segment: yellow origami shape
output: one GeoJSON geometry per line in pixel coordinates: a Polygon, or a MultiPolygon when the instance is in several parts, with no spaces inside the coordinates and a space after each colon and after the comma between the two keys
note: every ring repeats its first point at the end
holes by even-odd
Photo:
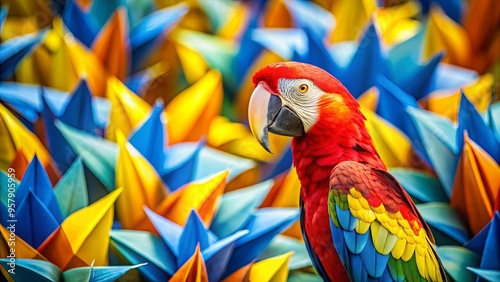
{"type": "MultiPolygon", "coordinates": [[[[261,205],[261,207],[292,208],[299,208],[300,190],[301,186],[295,167],[293,167],[283,176],[278,176],[274,185],[261,205]]],[[[302,234],[299,221],[296,221],[291,227],[286,230],[283,234],[297,239],[302,241],[302,234]]]]}
{"type": "Polygon", "coordinates": [[[255,138],[248,127],[240,123],[232,122],[226,117],[218,116],[212,122],[209,129],[207,140],[207,145],[232,154],[259,161],[270,161],[279,157],[290,141],[290,138],[272,134],[269,135],[272,149],[274,154],[271,154],[264,149],[262,147],[255,138]]]}
{"type": "Polygon", "coordinates": [[[471,140],[465,134],[464,139],[465,143],[462,152],[458,165],[452,194],[450,204],[461,213],[463,217],[467,219],[470,228],[473,234],[477,234],[491,219],[495,210],[495,202],[498,196],[500,188],[500,166],[478,145],[471,140]]]}
{"type": "Polygon", "coordinates": [[[380,30],[382,39],[388,44],[391,44],[403,41],[414,35],[420,27],[420,23],[413,18],[421,11],[419,6],[416,2],[410,1],[403,4],[390,7],[386,7],[380,8],[374,11],[373,16],[374,23],[378,28],[380,30]]]}
{"type": "Polygon", "coordinates": [[[332,1],[329,5],[329,9],[335,17],[336,21],[336,25],[331,38],[331,42],[338,42],[343,41],[356,40],[364,29],[373,12],[376,8],[376,1],[372,0],[339,0],[337,1],[332,1]]]}
{"type": "Polygon", "coordinates": [[[127,135],[146,117],[150,110],[151,106],[131,91],[119,80],[115,77],[111,76],[108,80],[107,87],[107,96],[111,102],[110,121],[106,133],[106,138],[110,140],[114,141],[118,130],[127,135]]]}
{"type": "Polygon", "coordinates": [[[94,41],[92,48],[94,52],[108,71],[111,74],[122,80],[126,79],[129,69],[129,65],[130,51],[127,43],[128,39],[127,12],[125,7],[119,7],[101,30],[99,34],[94,41]]]}
{"type": "Polygon", "coordinates": [[[95,266],[104,266],[108,265],[108,260],[109,232],[112,225],[114,212],[114,204],[123,189],[118,188],[101,199],[85,208],[77,211],[66,218],[58,229],[52,233],[38,249],[48,260],[56,265],[64,271],[71,268],[91,265],[93,261],[95,266]]]}
{"type": "Polygon", "coordinates": [[[213,219],[216,208],[221,196],[224,192],[226,186],[227,178],[229,174],[229,170],[224,170],[212,176],[200,181],[192,182],[178,189],[174,192],[170,193],[168,197],[163,201],[156,211],[159,214],[180,225],[184,225],[190,214],[193,209],[197,211],[201,219],[206,226],[210,226],[213,219]]]}
{"type": "Polygon", "coordinates": [[[0,104],[0,169],[6,171],[9,164],[11,164],[15,158],[17,151],[21,149],[27,160],[31,160],[35,154],[36,154],[41,163],[51,177],[57,179],[58,172],[52,165],[52,161],[50,155],[36,135],[26,128],[3,104],[0,104]]]}
{"type": "Polygon", "coordinates": [[[371,87],[371,88],[367,90],[367,91],[357,98],[357,100],[361,108],[375,112],[378,104],[379,95],[379,91],[377,87],[371,87]]]}
{"type": "Polygon", "coordinates": [[[375,113],[362,107],[361,110],[366,119],[365,124],[373,140],[376,149],[384,163],[388,167],[409,167],[411,166],[409,157],[412,149],[410,141],[404,134],[391,124],[380,117],[375,113]]]}
{"type": "Polygon", "coordinates": [[[201,79],[207,72],[209,68],[204,59],[197,51],[189,47],[179,43],[175,45],[182,69],[188,83],[193,85],[197,81],[201,79]]]}
{"type": "Polygon", "coordinates": [[[266,259],[261,261],[254,264],[250,270],[249,281],[261,281],[278,282],[282,282],[287,281],[289,269],[288,265],[289,263],[289,259],[293,254],[293,252],[288,252],[288,253],[278,256],[266,259]]]}
{"type": "Polygon", "coordinates": [[[423,50],[423,60],[428,60],[438,52],[445,51],[445,55],[444,62],[449,62],[460,65],[464,65],[469,61],[470,51],[469,41],[465,30],[459,24],[448,18],[440,8],[433,6],[430,10],[423,50]]]}
{"type": "MultiPolygon", "coordinates": [[[[447,117],[453,121],[456,121],[461,97],[461,91],[458,89],[452,93],[448,91],[436,91],[432,93],[421,102],[427,110],[428,110],[447,117]]],[[[480,76],[478,80],[472,84],[462,89],[465,95],[475,106],[479,113],[485,112],[490,104],[492,96],[492,87],[494,79],[492,74],[487,73],[487,74],[480,76]]]]}
{"type": "Polygon", "coordinates": [[[214,118],[220,114],[222,106],[223,93],[222,82],[222,78],[219,72],[215,70],[212,70],[207,73],[199,80],[194,84],[179,94],[166,106],[168,137],[170,145],[185,141],[196,141],[208,133],[210,124],[214,118]]]}
{"type": "Polygon", "coordinates": [[[195,252],[191,258],[183,265],[177,271],[169,280],[171,282],[182,282],[186,281],[195,282],[208,282],[208,276],[206,266],[203,257],[201,253],[199,243],[196,248],[195,252]]]}
{"type": "Polygon", "coordinates": [[[117,133],[117,142],[119,145],[119,152],[116,171],[116,187],[123,187],[123,192],[118,199],[116,205],[118,218],[121,224],[124,229],[130,229],[150,231],[154,230],[148,219],[143,207],[146,206],[155,209],[158,205],[166,196],[166,189],[160,177],[152,166],[131,144],[127,142],[122,133],[117,133]]]}

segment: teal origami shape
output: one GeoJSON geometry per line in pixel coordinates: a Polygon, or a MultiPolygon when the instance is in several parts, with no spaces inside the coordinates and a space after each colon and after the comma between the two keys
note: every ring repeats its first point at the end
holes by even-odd
{"type": "Polygon", "coordinates": [[[271,242],[267,248],[261,253],[257,259],[257,261],[281,255],[290,251],[294,252],[293,256],[289,259],[289,269],[292,270],[299,269],[312,266],[312,263],[305,246],[302,242],[296,239],[287,236],[281,235],[277,235],[271,242]]]}
{"type": "Polygon", "coordinates": [[[205,139],[201,139],[193,151],[187,151],[186,154],[177,154],[177,148],[183,145],[175,145],[168,148],[166,153],[167,159],[164,163],[160,171],[160,174],[164,182],[171,191],[175,191],[182,186],[198,178],[197,177],[198,162],[200,161],[200,152],[205,146],[205,139]]]}
{"type": "Polygon", "coordinates": [[[222,238],[228,236],[241,229],[247,222],[250,218],[252,213],[260,206],[274,184],[274,180],[266,180],[268,181],[261,182],[252,186],[224,193],[221,198],[219,209],[212,222],[210,228],[217,236],[222,238]]]}
{"type": "Polygon", "coordinates": [[[400,183],[408,194],[418,203],[437,202],[448,202],[449,200],[447,195],[445,194],[444,189],[438,179],[430,174],[415,170],[411,169],[401,168],[392,168],[388,170],[400,183]]]}
{"type": "Polygon", "coordinates": [[[128,263],[135,264],[139,264],[148,263],[146,265],[138,269],[138,270],[144,278],[150,281],[167,281],[176,270],[176,261],[166,251],[168,248],[162,238],[148,232],[128,230],[112,230],[110,234],[110,249],[119,256],[123,256],[128,263]]]}
{"type": "Polygon", "coordinates": [[[408,107],[406,110],[411,118],[418,134],[415,140],[412,140],[413,144],[420,144],[424,148],[424,152],[429,159],[429,162],[435,171],[441,183],[448,198],[450,199],[455,176],[455,171],[457,163],[457,156],[460,153],[456,145],[455,129],[453,124],[450,120],[432,113],[418,108],[408,107]]]}
{"type": "Polygon", "coordinates": [[[113,142],[104,139],[84,131],[76,129],[67,125],[60,121],[56,121],[55,125],[85,165],[110,192],[115,189],[115,172],[118,150],[118,146],[113,142]]]}
{"type": "Polygon", "coordinates": [[[78,281],[101,282],[107,282],[116,281],[127,273],[129,270],[141,267],[146,265],[146,263],[142,264],[133,265],[117,266],[96,266],[92,265],[87,267],[80,267],[67,270],[63,274],[63,281],[78,281]]]}
{"type": "MultiPolygon", "coordinates": [[[[11,218],[20,222],[16,226],[16,234],[30,245],[36,248],[55,230],[58,228],[63,219],[61,211],[47,174],[36,156],[34,156],[27,169],[20,183],[16,193],[15,198],[17,205],[15,217],[11,218]]],[[[1,223],[5,226],[8,226],[8,223],[1,223]]]]}
{"type": "Polygon", "coordinates": [[[89,198],[87,190],[87,184],[85,176],[85,172],[83,164],[80,158],[76,158],[73,163],[55,186],[54,191],[56,197],[63,216],[65,218],[74,212],[89,205],[89,198]]]}
{"type": "Polygon", "coordinates": [[[474,281],[475,275],[471,272],[467,270],[467,267],[479,267],[479,256],[472,251],[466,248],[458,246],[438,246],[436,249],[444,268],[446,271],[454,281],[474,281]]]}
{"type": "Polygon", "coordinates": [[[447,203],[439,202],[431,202],[433,203],[417,204],[418,210],[431,228],[438,245],[462,245],[470,238],[470,234],[467,228],[463,222],[458,212],[447,203]]]}

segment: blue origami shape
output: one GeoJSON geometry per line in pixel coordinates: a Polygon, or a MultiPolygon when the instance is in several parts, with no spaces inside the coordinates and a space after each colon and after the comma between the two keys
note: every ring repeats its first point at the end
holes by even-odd
{"type": "Polygon", "coordinates": [[[363,36],[360,41],[358,47],[349,64],[346,68],[341,71],[337,77],[346,87],[355,98],[358,97],[371,87],[375,85],[378,76],[382,75],[386,77],[390,77],[390,73],[386,56],[387,56],[382,50],[378,33],[372,21],[370,21],[363,36]]]}
{"type": "Polygon", "coordinates": [[[88,87],[86,80],[81,80],[80,82],[73,92],[63,112],[59,117],[61,121],[75,128],[94,134],[96,134],[97,130],[97,126],[94,121],[94,113],[92,102],[92,95],[88,87]]]}
{"type": "Polygon", "coordinates": [[[47,30],[42,30],[42,31],[35,33],[19,36],[6,41],[1,43],[0,50],[0,77],[3,81],[13,75],[17,66],[20,61],[31,53],[43,40],[47,34],[47,30]]]}
{"type": "Polygon", "coordinates": [[[487,152],[496,162],[500,164],[500,141],[491,129],[485,122],[481,116],[477,111],[475,107],[465,95],[462,91],[457,121],[458,125],[456,136],[457,147],[461,149],[464,145],[464,132],[467,131],[469,138],[475,142],[487,152]]]}
{"type": "Polygon", "coordinates": [[[464,87],[473,83],[477,81],[478,77],[477,72],[471,70],[448,64],[442,63],[438,65],[435,74],[435,79],[432,80],[429,88],[429,92],[437,90],[448,90],[455,91],[460,88],[464,87]]]}
{"type": "MultiPolygon", "coordinates": [[[[254,30],[259,26],[261,6],[258,4],[255,13],[250,13],[250,18],[248,22],[247,26],[241,38],[238,52],[234,55],[232,66],[231,66],[234,71],[234,80],[240,82],[240,88],[243,82],[244,84],[244,79],[251,67],[255,60],[263,50],[262,46],[253,40],[252,35],[254,30]]],[[[249,4],[257,4],[257,1],[249,4]]]]}
{"type": "MultiPolygon", "coordinates": [[[[31,124],[28,128],[32,128],[32,126],[44,109],[44,103],[42,97],[42,88],[45,101],[55,116],[59,118],[68,107],[69,101],[76,93],[77,96],[70,107],[71,110],[77,110],[74,108],[79,107],[79,103],[83,103],[84,112],[85,116],[89,111],[85,99],[85,92],[81,93],[78,87],[73,95],[54,89],[45,87],[41,87],[37,85],[8,82],[4,81],[0,83],[0,100],[4,101],[31,124]]],[[[106,127],[109,122],[109,116],[111,105],[109,99],[98,97],[91,97],[91,101],[93,117],[93,121],[97,127],[101,129],[106,127]]],[[[87,124],[92,122],[88,117],[78,122],[76,124],[80,122],[87,124]]],[[[72,116],[69,112],[67,115],[72,116]]]]}
{"type": "Polygon", "coordinates": [[[196,212],[192,211],[185,224],[184,228],[162,217],[145,207],[145,210],[149,218],[168,247],[165,251],[168,255],[176,264],[176,270],[182,266],[193,254],[197,246],[199,246],[207,268],[210,281],[219,281],[225,271],[230,259],[237,240],[249,233],[245,230],[238,231],[222,239],[218,239],[210,230],[206,228],[196,212]]]}
{"type": "Polygon", "coordinates": [[[293,1],[287,0],[285,4],[290,12],[293,19],[297,27],[307,28],[308,30],[312,32],[318,37],[322,39],[328,36],[331,32],[335,24],[335,20],[332,14],[316,4],[312,2],[304,1],[293,1]]]}
{"type": "Polygon", "coordinates": [[[166,157],[164,152],[164,148],[166,143],[166,131],[165,122],[161,119],[164,107],[162,102],[157,102],[148,115],[140,125],[130,133],[129,141],[151,164],[158,172],[162,171],[166,157]]]}
{"type": "Polygon", "coordinates": [[[167,158],[168,158],[160,172],[162,179],[167,186],[171,191],[175,191],[182,186],[196,179],[196,173],[199,160],[199,156],[201,151],[205,146],[206,141],[204,137],[198,143],[196,147],[190,152],[184,155],[180,155],[172,156],[178,146],[173,146],[167,149],[167,158]]]}
{"type": "Polygon", "coordinates": [[[15,219],[23,224],[17,224],[16,232],[19,237],[23,238],[27,243],[36,248],[55,230],[56,230],[62,221],[63,217],[51,184],[47,174],[36,156],[35,155],[28,167],[18,188],[15,197],[17,203],[18,203],[15,215],[15,219]]]}
{"type": "Polygon", "coordinates": [[[464,245],[467,248],[473,251],[481,257],[480,269],[487,270],[491,270],[500,271],[500,240],[499,242],[500,234],[500,212],[496,210],[494,216],[489,223],[473,238],[464,245]]]}
{"type": "Polygon", "coordinates": [[[446,15],[456,22],[461,23],[464,8],[464,4],[459,0],[419,0],[422,6],[422,11],[424,14],[428,14],[430,9],[432,5],[438,5],[442,8],[446,15]]]}
{"type": "Polygon", "coordinates": [[[128,76],[125,82],[125,85],[135,94],[142,97],[147,87],[151,82],[154,78],[149,69],[145,69],[128,76]]]}
{"type": "Polygon", "coordinates": [[[423,153],[427,156],[430,164],[436,173],[443,187],[447,197],[450,199],[454,181],[457,162],[457,157],[460,153],[456,145],[456,137],[455,128],[452,122],[445,118],[428,111],[412,107],[408,107],[406,110],[412,121],[418,134],[416,139],[412,140],[413,144],[420,144],[420,147],[424,149],[423,153]]]}
{"type": "Polygon", "coordinates": [[[269,208],[265,209],[260,209],[253,213],[248,221],[242,228],[247,230],[250,232],[236,241],[236,245],[224,275],[223,277],[227,277],[230,274],[253,261],[269,244],[274,237],[297,220],[299,216],[299,209],[269,208]]]}
{"type": "Polygon", "coordinates": [[[47,104],[43,95],[42,98],[44,105],[42,112],[42,116],[44,123],[47,136],[48,147],[54,161],[58,168],[62,173],[66,172],[66,171],[76,158],[76,154],[63,136],[60,132],[56,127],[54,123],[56,119],[55,115],[47,104]]]}
{"type": "MultiPolygon", "coordinates": [[[[61,281],[62,272],[59,268],[50,262],[43,260],[16,258],[15,269],[15,274],[11,275],[17,280],[15,281],[61,281]]],[[[0,259],[0,264],[6,269],[10,269],[9,263],[9,259],[5,258],[0,259]]]]}
{"type": "Polygon", "coordinates": [[[89,13],[85,13],[75,1],[76,0],[70,0],[65,3],[63,12],[62,17],[64,23],[68,29],[73,35],[76,38],[86,46],[90,48],[99,30],[99,25],[95,18],[93,18],[93,15],[89,13]]]}
{"type": "Polygon", "coordinates": [[[135,26],[130,31],[130,40],[132,51],[132,71],[137,71],[141,67],[146,55],[150,54],[152,51],[174,26],[188,11],[188,7],[183,4],[153,12],[144,18],[135,26]]]}
{"type": "Polygon", "coordinates": [[[217,236],[223,238],[243,228],[250,218],[252,213],[260,206],[274,184],[274,180],[266,180],[268,181],[261,182],[252,186],[225,193],[221,197],[219,209],[212,222],[210,228],[217,236]]]}
{"type": "Polygon", "coordinates": [[[106,0],[108,1],[96,2],[92,4],[88,13],[97,21],[99,30],[103,27],[111,16],[120,8],[126,9],[127,5],[127,0],[106,0]]]}

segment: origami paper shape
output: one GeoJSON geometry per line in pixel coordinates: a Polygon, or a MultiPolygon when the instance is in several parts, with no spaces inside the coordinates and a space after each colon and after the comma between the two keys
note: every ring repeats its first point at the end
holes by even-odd
{"type": "Polygon", "coordinates": [[[370,133],[376,149],[384,163],[388,167],[406,167],[410,166],[409,157],[412,148],[410,140],[398,129],[391,124],[380,117],[372,111],[362,108],[360,109],[366,118],[365,125],[370,133]]]}
{"type": "Polygon", "coordinates": [[[3,26],[4,28],[5,21],[7,17],[8,7],[4,6],[0,7],[0,31],[3,31],[3,26]]]}
{"type": "Polygon", "coordinates": [[[150,105],[133,93],[121,82],[117,78],[109,77],[107,85],[107,96],[111,102],[110,119],[108,127],[106,131],[106,138],[113,141],[115,140],[117,130],[120,130],[124,135],[128,135],[147,115],[150,110],[150,105]]]}
{"type": "MultiPolygon", "coordinates": [[[[16,239],[16,258],[29,258],[36,259],[45,260],[47,259],[29,244],[24,241],[21,237],[17,236],[16,239]]],[[[2,237],[0,239],[0,244],[3,246],[0,249],[0,254],[3,258],[7,258],[9,254],[7,251],[9,250],[8,245],[9,239],[10,241],[10,236],[11,232],[2,224],[0,227],[0,232],[2,237]]]]}
{"type": "Polygon", "coordinates": [[[500,181],[498,178],[500,171],[500,166],[477,144],[471,140],[466,135],[464,138],[465,144],[457,168],[454,187],[450,202],[451,205],[459,211],[462,216],[468,220],[469,226],[474,234],[478,233],[490,220],[494,213],[495,209],[495,203],[498,197],[500,188],[500,181]]]}
{"type": "Polygon", "coordinates": [[[81,267],[75,268],[68,270],[63,273],[64,280],[69,281],[73,281],[79,279],[88,279],[91,281],[97,281],[102,282],[111,281],[115,281],[125,275],[130,270],[144,266],[147,264],[142,264],[122,266],[109,266],[105,267],[101,266],[96,266],[96,268],[93,264],[89,267],[81,267]]]}
{"type": "Polygon", "coordinates": [[[483,269],[477,268],[467,267],[467,269],[471,271],[480,277],[488,281],[497,281],[499,278],[500,280],[500,271],[483,269]]]}
{"type": "Polygon", "coordinates": [[[115,76],[122,81],[127,76],[130,70],[130,66],[131,62],[129,60],[130,46],[127,21],[126,16],[126,11],[125,7],[117,7],[112,16],[108,20],[105,26],[102,28],[92,44],[92,49],[94,53],[99,59],[110,74],[115,76]]]}
{"type": "Polygon", "coordinates": [[[396,5],[385,5],[385,7],[380,7],[375,10],[372,15],[374,22],[381,32],[381,36],[384,42],[390,45],[407,41],[409,37],[415,35],[420,27],[420,22],[414,19],[420,14],[420,7],[414,0],[396,5]]]}
{"type": "Polygon", "coordinates": [[[294,254],[288,259],[289,270],[299,269],[312,266],[312,263],[310,259],[304,244],[299,240],[282,235],[277,235],[273,240],[266,249],[257,259],[259,261],[268,258],[276,257],[290,251],[294,254]]]}
{"type": "Polygon", "coordinates": [[[63,122],[72,127],[91,133],[96,134],[97,132],[97,126],[94,121],[94,113],[92,97],[87,81],[83,78],[72,93],[72,95],[62,113],[59,118],[63,122]]]}
{"type": "Polygon", "coordinates": [[[238,269],[249,263],[261,253],[275,236],[290,225],[297,220],[299,216],[298,209],[272,208],[267,208],[265,209],[260,209],[253,213],[248,222],[244,225],[243,229],[247,229],[250,233],[236,241],[236,245],[228,265],[226,269],[224,277],[232,273],[238,269]]]}
{"type": "Polygon", "coordinates": [[[232,234],[238,230],[241,230],[251,216],[251,213],[258,208],[270,190],[273,185],[273,180],[268,180],[251,186],[233,191],[224,193],[220,200],[220,205],[209,229],[214,232],[218,237],[223,238],[232,234]]]}
{"type": "Polygon", "coordinates": [[[110,192],[115,188],[115,171],[118,152],[118,148],[116,144],[94,135],[71,127],[59,121],[58,120],[55,124],[61,133],[85,165],[99,180],[110,192]]]}
{"type": "Polygon", "coordinates": [[[231,63],[237,51],[235,42],[199,32],[188,30],[182,30],[175,36],[177,44],[182,44],[195,50],[202,56],[211,69],[218,70],[224,78],[223,84],[230,89],[235,89],[237,81],[233,75],[233,71],[231,67],[231,63]]]}
{"type": "Polygon", "coordinates": [[[429,160],[445,190],[447,197],[451,197],[452,187],[453,187],[456,163],[456,156],[460,150],[456,147],[455,130],[451,121],[427,111],[416,108],[409,107],[406,109],[418,133],[418,140],[412,140],[414,143],[419,142],[424,149],[424,153],[428,156],[429,160]]]}
{"type": "MultiPolygon", "coordinates": [[[[205,147],[205,140],[203,139],[198,142],[198,145],[194,149],[194,150],[187,154],[182,156],[178,155],[174,158],[171,158],[171,154],[167,153],[169,160],[165,161],[160,169],[162,178],[164,182],[169,187],[170,191],[174,191],[186,184],[196,179],[197,164],[198,164],[201,150],[205,147]]],[[[176,149],[175,145],[168,149],[168,150],[172,151],[176,149]]]]}
{"type": "Polygon", "coordinates": [[[127,141],[123,135],[117,134],[117,142],[119,146],[119,151],[116,168],[116,187],[123,187],[123,192],[116,202],[117,216],[123,228],[128,229],[149,230],[145,214],[143,210],[143,206],[147,206],[155,209],[165,198],[167,192],[166,188],[163,184],[159,175],[148,161],[127,141]]]}
{"type": "Polygon", "coordinates": [[[211,30],[215,35],[220,30],[227,21],[233,18],[236,7],[241,3],[228,2],[219,0],[212,1],[206,0],[201,0],[197,1],[200,6],[203,10],[210,21],[211,30]]]}
{"type": "MultiPolygon", "coordinates": [[[[491,270],[500,271],[500,264],[498,259],[499,255],[500,245],[498,241],[498,237],[500,234],[500,213],[496,210],[491,220],[477,235],[464,245],[467,248],[473,251],[481,257],[479,266],[481,270],[491,270]]],[[[477,267],[474,265],[469,265],[472,267],[477,267]]]]}
{"type": "MultiPolygon", "coordinates": [[[[44,281],[48,282],[53,281],[61,281],[62,271],[58,267],[51,263],[47,261],[42,260],[26,259],[17,258],[15,261],[15,274],[12,275],[7,272],[6,273],[13,282],[14,278],[18,281],[44,281]]],[[[9,263],[9,259],[3,258],[0,261],[1,264],[4,269],[10,269],[9,263]]]]}
{"type": "Polygon", "coordinates": [[[331,33],[335,28],[335,19],[333,15],[316,4],[312,2],[296,1],[284,1],[285,4],[289,11],[294,22],[297,27],[307,28],[307,30],[311,31],[320,38],[328,38],[331,33]]]}
{"type": "Polygon", "coordinates": [[[408,194],[415,200],[425,203],[430,202],[448,202],[448,197],[445,193],[443,187],[437,178],[427,173],[420,171],[412,169],[398,168],[390,168],[389,171],[400,183],[408,194]]]}
{"type": "Polygon", "coordinates": [[[167,247],[164,241],[159,237],[151,233],[142,231],[120,230],[112,230],[110,234],[110,246],[112,251],[121,255],[131,264],[138,264],[147,263],[147,265],[137,269],[146,279],[154,280],[155,279],[163,279],[162,281],[168,280],[175,271],[176,267],[175,262],[175,258],[168,256],[167,247]]]}
{"type": "MultiPolygon", "coordinates": [[[[16,235],[24,239],[27,243],[36,248],[56,229],[62,221],[63,217],[49,179],[41,164],[36,156],[34,156],[16,192],[16,202],[18,202],[17,208],[15,214],[15,219],[23,223],[17,225],[16,231],[16,235]]],[[[3,226],[8,226],[8,222],[3,222],[3,226]]]]}
{"type": "Polygon", "coordinates": [[[288,275],[288,262],[293,253],[294,252],[288,252],[288,253],[261,261],[254,264],[250,270],[249,277],[250,281],[285,281],[288,275]]]}
{"type": "Polygon", "coordinates": [[[492,131],[486,124],[474,106],[462,92],[457,120],[458,126],[456,134],[457,134],[457,148],[463,148],[464,144],[464,131],[466,131],[470,138],[480,146],[498,163],[500,163],[500,140],[498,140],[492,131]]]}
{"type": "Polygon", "coordinates": [[[438,254],[444,267],[449,275],[455,280],[462,280],[473,281],[475,277],[473,273],[467,270],[466,267],[475,267],[479,266],[479,256],[473,252],[465,248],[457,246],[441,246],[436,248],[438,254]]]}
{"type": "Polygon", "coordinates": [[[217,205],[225,187],[229,171],[225,170],[211,176],[210,177],[186,184],[185,186],[169,194],[155,210],[160,214],[177,224],[181,225],[186,221],[192,209],[196,210],[204,222],[208,226],[212,222],[217,205]]]}
{"type": "Polygon", "coordinates": [[[191,258],[173,275],[169,281],[175,282],[190,281],[200,282],[203,281],[208,281],[208,277],[207,270],[205,266],[205,263],[201,254],[199,245],[195,251],[195,252],[191,258]]]}
{"type": "Polygon", "coordinates": [[[77,158],[62,177],[55,187],[54,189],[54,193],[62,213],[63,218],[67,217],[71,214],[89,205],[89,198],[87,190],[87,184],[83,164],[80,158],[77,158]]]}
{"type": "Polygon", "coordinates": [[[213,118],[220,113],[223,96],[221,74],[214,70],[209,72],[193,85],[175,97],[166,107],[168,135],[170,144],[173,144],[184,141],[196,141],[204,135],[208,133],[209,126],[213,118]]]}
{"type": "Polygon", "coordinates": [[[122,189],[118,188],[100,200],[68,216],[61,224],[61,225],[37,250],[53,263],[63,270],[81,266],[87,266],[95,262],[95,264],[100,266],[108,264],[108,247],[110,238],[108,234],[111,228],[113,217],[113,205],[116,200],[122,191],[122,189]]]}
{"type": "Polygon", "coordinates": [[[1,66],[0,77],[4,80],[10,77],[14,73],[17,66],[22,59],[30,54],[44,39],[47,34],[47,30],[45,30],[33,34],[29,34],[13,38],[2,43],[2,45],[0,48],[0,64],[1,66]]]}
{"type": "Polygon", "coordinates": [[[72,34],[80,41],[86,46],[90,48],[99,30],[99,24],[92,14],[84,11],[85,7],[81,7],[81,1],[70,0],[65,3],[64,8],[62,15],[63,22],[72,34]]]}
{"type": "Polygon", "coordinates": [[[295,54],[299,56],[306,56],[308,49],[307,36],[303,29],[296,29],[260,28],[252,30],[251,39],[256,43],[280,56],[281,58],[291,60],[295,54]]]}
{"type": "Polygon", "coordinates": [[[441,245],[449,244],[460,245],[466,242],[471,237],[468,229],[461,219],[460,214],[447,203],[431,202],[433,203],[418,204],[417,207],[422,216],[431,227],[438,244],[441,245]]]}
{"type": "Polygon", "coordinates": [[[422,12],[426,14],[429,12],[431,5],[439,5],[447,15],[449,17],[455,21],[455,22],[460,23],[463,15],[464,7],[463,3],[457,0],[450,1],[434,0],[419,0],[422,6],[422,12]]]}
{"type": "Polygon", "coordinates": [[[142,124],[141,124],[130,133],[129,142],[141,155],[145,157],[158,172],[162,171],[165,160],[164,147],[167,142],[166,139],[167,139],[165,125],[165,116],[162,115],[164,107],[162,102],[157,102],[147,116],[142,124]]]}
{"type": "Polygon", "coordinates": [[[362,31],[364,27],[370,19],[371,13],[376,9],[376,5],[375,1],[359,1],[351,4],[350,1],[332,1],[330,10],[336,19],[336,27],[333,31],[332,38],[332,42],[355,40],[362,31]]]}
{"type": "Polygon", "coordinates": [[[188,11],[188,6],[184,4],[179,4],[174,6],[153,12],[146,16],[136,25],[130,30],[130,46],[132,50],[131,65],[132,71],[137,71],[142,66],[147,55],[151,53],[154,49],[176,25],[188,11]]]}

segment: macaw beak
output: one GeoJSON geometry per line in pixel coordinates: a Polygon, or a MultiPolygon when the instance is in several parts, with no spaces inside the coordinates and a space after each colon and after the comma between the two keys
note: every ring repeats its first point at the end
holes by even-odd
{"type": "Polygon", "coordinates": [[[268,135],[268,132],[286,136],[302,136],[305,134],[303,124],[300,118],[288,107],[282,105],[281,98],[277,95],[273,95],[266,89],[262,83],[259,83],[252,94],[250,99],[248,112],[249,116],[249,122],[251,130],[258,141],[268,152],[272,153],[270,146],[268,135]]]}

